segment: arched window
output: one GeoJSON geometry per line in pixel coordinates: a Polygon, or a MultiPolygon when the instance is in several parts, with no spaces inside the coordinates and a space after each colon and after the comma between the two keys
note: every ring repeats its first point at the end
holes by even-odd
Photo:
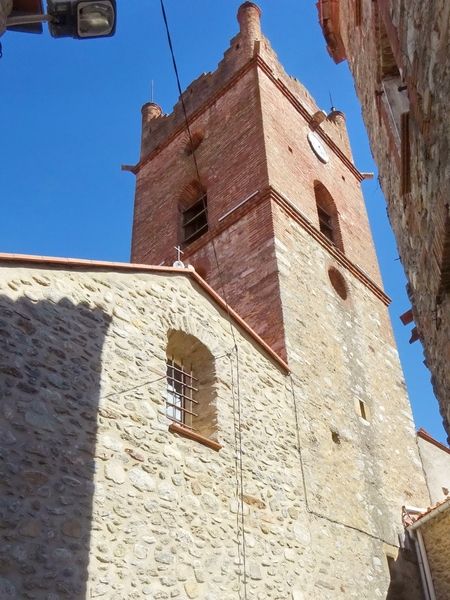
{"type": "Polygon", "coordinates": [[[194,181],[184,188],[180,198],[180,207],[182,216],[181,229],[181,241],[185,244],[189,244],[200,237],[208,231],[208,227],[207,197],[206,192],[198,182],[194,181]]]}
{"type": "Polygon", "coordinates": [[[168,335],[167,354],[167,375],[166,414],[168,418],[183,428],[209,439],[214,439],[217,431],[216,420],[215,385],[216,380],[214,358],[206,346],[193,336],[178,330],[171,330],[168,335]]]}
{"type": "Polygon", "coordinates": [[[314,184],[314,190],[320,231],[324,235],[336,246],[342,251],[344,251],[337,208],[331,195],[321,182],[316,181],[314,184]]]}

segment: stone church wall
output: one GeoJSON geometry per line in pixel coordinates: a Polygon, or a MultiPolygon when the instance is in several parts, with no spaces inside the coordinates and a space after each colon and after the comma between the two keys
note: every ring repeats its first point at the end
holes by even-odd
{"type": "MultiPolygon", "coordinates": [[[[233,386],[228,356],[234,344],[226,316],[188,276],[147,272],[126,273],[105,269],[14,267],[5,265],[0,274],[1,388],[0,422],[3,458],[0,501],[1,545],[0,597],[11,599],[184,599],[233,600],[241,589],[238,542],[240,522],[236,463],[233,395],[236,391],[236,364],[233,360],[233,386]],[[193,335],[207,346],[215,358],[216,380],[217,439],[222,446],[219,452],[168,431],[169,420],[165,417],[165,356],[168,331],[176,329],[193,335]]],[[[245,539],[248,599],[278,599],[381,598],[389,586],[384,539],[396,547],[401,498],[412,493],[417,482],[416,450],[408,419],[402,423],[409,442],[380,467],[391,474],[387,480],[370,470],[377,492],[371,498],[370,524],[361,512],[360,527],[345,526],[345,507],[355,507],[355,490],[348,477],[353,470],[371,469],[368,446],[366,456],[348,456],[344,446],[353,446],[340,430],[343,455],[333,457],[337,447],[322,419],[321,398],[312,399],[305,371],[293,376],[296,411],[289,376],[238,326],[235,331],[239,354],[245,539]],[[304,447],[307,477],[303,481],[298,442],[304,447]],[[339,503],[323,511],[330,490],[339,503]],[[298,413],[301,404],[310,409],[316,403],[316,415],[298,413]],[[310,494],[312,506],[305,505],[305,492],[310,494]]],[[[388,438],[380,438],[378,459],[386,460],[388,438]]],[[[358,492],[356,500],[368,506],[358,492]]]]}

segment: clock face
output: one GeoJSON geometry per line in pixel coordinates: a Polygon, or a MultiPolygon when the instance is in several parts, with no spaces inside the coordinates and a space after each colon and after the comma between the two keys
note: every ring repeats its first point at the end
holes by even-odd
{"type": "Polygon", "coordinates": [[[312,149],[318,158],[324,163],[328,163],[329,159],[328,153],[325,148],[320,139],[314,132],[310,131],[307,137],[310,145],[312,149]]]}

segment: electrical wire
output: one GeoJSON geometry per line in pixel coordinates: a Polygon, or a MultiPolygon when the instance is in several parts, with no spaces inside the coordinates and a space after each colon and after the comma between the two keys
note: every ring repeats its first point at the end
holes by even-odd
{"type": "MultiPolygon", "coordinates": [[[[225,304],[227,317],[233,342],[236,359],[236,385],[232,375],[233,416],[235,439],[235,466],[237,487],[236,488],[236,495],[239,500],[240,514],[240,526],[239,522],[239,511],[237,515],[237,538],[239,565],[239,596],[240,594],[240,557],[241,549],[240,536],[242,540],[243,589],[245,600],[247,600],[246,555],[245,525],[243,493],[243,465],[241,413],[239,355],[236,337],[231,316],[227,295],[225,289],[224,280],[217,254],[214,238],[210,239],[222,294],[225,304]],[[239,536],[239,528],[241,531],[239,536]]],[[[201,178],[191,132],[189,121],[182,91],[178,69],[165,7],[164,0],[160,0],[161,9],[165,27],[179,94],[184,116],[185,124],[188,135],[196,176],[201,188],[206,189],[202,186],[201,178]]],[[[206,197],[204,193],[201,198],[206,218],[208,214],[206,197]]]]}
{"type": "Polygon", "coordinates": [[[156,379],[152,380],[149,380],[135,386],[116,392],[112,392],[106,395],[100,397],[99,399],[102,400],[115,396],[119,396],[145,386],[150,385],[159,381],[166,378],[167,377],[165,374],[160,377],[156,379]]]}
{"type": "Polygon", "coordinates": [[[164,22],[169,46],[173,65],[176,78],[179,95],[181,102],[183,110],[186,127],[188,133],[190,145],[192,152],[193,159],[198,180],[200,183],[200,177],[198,165],[193,144],[193,141],[189,124],[187,114],[187,112],[182,92],[178,70],[174,51],[171,36],[166,12],[163,0],[160,0],[160,3],[164,22]]]}
{"type": "Polygon", "coordinates": [[[300,467],[303,485],[303,489],[305,501],[305,505],[307,512],[310,512],[309,509],[308,497],[307,492],[305,475],[300,436],[300,429],[299,422],[298,411],[295,393],[292,373],[289,373],[288,377],[289,377],[293,402],[294,411],[296,428],[297,446],[298,455],[299,457],[300,467]]]}
{"type": "MultiPolygon", "coordinates": [[[[225,302],[227,315],[233,341],[236,358],[236,385],[234,381],[232,362],[230,358],[232,383],[233,413],[235,437],[236,493],[239,489],[240,505],[240,525],[239,521],[239,510],[237,514],[237,530],[239,539],[239,529],[241,529],[242,541],[243,577],[244,598],[247,600],[246,579],[246,567],[245,526],[243,500],[243,474],[242,451],[241,409],[240,392],[239,369],[239,354],[221,269],[218,259],[214,238],[210,239],[218,274],[222,296],[225,302]],[[236,397],[234,393],[235,384],[237,390],[236,397]]],[[[308,500],[307,489],[300,436],[300,431],[297,405],[295,395],[292,373],[289,373],[294,409],[296,426],[297,444],[305,501],[305,506],[307,513],[364,534],[373,539],[386,543],[390,542],[359,528],[340,522],[310,509],[308,500]]],[[[201,179],[190,127],[182,90],[166,12],[163,0],[160,1],[161,8],[174,69],[186,127],[188,134],[191,152],[198,181],[201,187],[201,179]]],[[[207,216],[207,202],[203,193],[202,199],[204,212],[207,216]]],[[[239,553],[240,543],[238,538],[238,555],[239,553]]]]}
{"type": "Polygon", "coordinates": [[[243,459],[242,438],[241,415],[240,379],[239,360],[238,348],[235,345],[236,359],[236,375],[237,397],[237,409],[238,425],[237,429],[238,433],[239,449],[239,453],[240,495],[241,515],[242,539],[243,574],[244,598],[247,599],[247,588],[246,565],[246,550],[245,527],[244,510],[243,493],[244,489],[243,476],[243,459]]]}
{"type": "MultiPolygon", "coordinates": [[[[201,178],[196,155],[186,107],[182,91],[178,69],[174,50],[166,11],[165,9],[164,0],[160,0],[160,4],[170,51],[176,79],[178,91],[183,111],[185,124],[189,139],[190,147],[197,179],[202,189],[206,189],[202,185],[201,178]]],[[[237,348],[236,338],[232,324],[230,309],[225,289],[223,276],[218,259],[214,238],[211,238],[211,244],[218,273],[221,292],[223,298],[225,302],[227,315],[234,344],[237,348]]],[[[201,198],[204,210],[206,215],[208,215],[206,197],[204,193],[201,198]]]]}
{"type": "MultiPolygon", "coordinates": [[[[234,439],[235,451],[234,455],[235,465],[235,492],[236,500],[238,501],[236,511],[236,525],[237,539],[236,539],[238,554],[238,588],[239,598],[241,598],[241,554],[243,554],[241,547],[241,538],[240,531],[242,522],[241,513],[243,514],[243,503],[238,500],[242,498],[241,489],[241,481],[239,475],[239,451],[240,445],[239,441],[236,399],[234,379],[234,369],[233,364],[232,355],[231,352],[229,356],[232,402],[233,411],[234,439]]],[[[246,584],[245,567],[243,571],[244,577],[244,593],[246,593],[246,584]]],[[[244,565],[244,560],[242,560],[242,565],[244,565]]]]}

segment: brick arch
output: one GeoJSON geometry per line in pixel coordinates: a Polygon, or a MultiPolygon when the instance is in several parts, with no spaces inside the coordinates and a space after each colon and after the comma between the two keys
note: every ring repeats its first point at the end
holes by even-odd
{"type": "Polygon", "coordinates": [[[344,248],[339,219],[339,214],[336,205],[332,196],[325,186],[320,181],[316,180],[314,182],[314,191],[320,231],[337,247],[344,253],[344,248]]]}
{"type": "Polygon", "coordinates": [[[213,329],[209,329],[203,324],[198,323],[191,315],[187,314],[168,314],[167,319],[169,331],[176,330],[182,331],[186,334],[198,339],[200,343],[207,347],[214,356],[218,356],[223,354],[223,340],[219,339],[213,329]]]}
{"type": "Polygon", "coordinates": [[[204,133],[198,129],[197,131],[191,132],[191,138],[187,133],[184,137],[184,141],[185,151],[188,156],[195,152],[200,145],[203,141],[204,137],[204,133]]]}
{"type": "Polygon", "coordinates": [[[187,208],[198,200],[207,193],[205,189],[198,180],[193,180],[182,188],[179,194],[178,201],[180,208],[183,210],[187,208]]]}

